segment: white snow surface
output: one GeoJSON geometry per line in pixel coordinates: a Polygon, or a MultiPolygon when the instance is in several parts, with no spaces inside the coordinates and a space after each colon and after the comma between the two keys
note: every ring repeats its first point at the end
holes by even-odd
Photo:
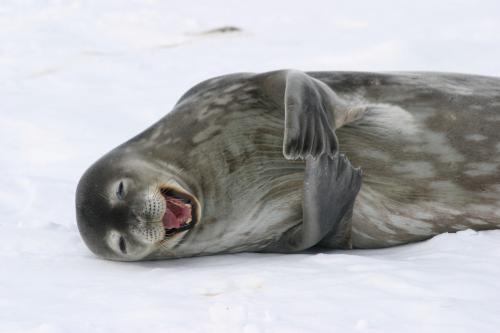
{"type": "Polygon", "coordinates": [[[0,332],[150,332],[500,332],[500,231],[469,231],[440,235],[426,242],[382,250],[332,251],[289,255],[248,253],[156,262],[124,263],[100,260],[89,252],[80,238],[75,223],[74,194],[79,177],[98,157],[138,133],[168,112],[184,91],[203,79],[231,72],[259,72],[285,68],[305,70],[425,70],[500,75],[500,3],[496,1],[269,1],[97,1],[1,0],[0,11],[0,332]],[[242,28],[240,33],[199,34],[225,25],[242,28]]]}

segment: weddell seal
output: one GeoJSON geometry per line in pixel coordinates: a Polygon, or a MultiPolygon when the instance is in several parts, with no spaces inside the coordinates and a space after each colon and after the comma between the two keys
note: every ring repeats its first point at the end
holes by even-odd
{"type": "Polygon", "coordinates": [[[89,168],[81,178],[76,192],[76,213],[79,230],[86,244],[97,256],[117,260],[149,260],[246,251],[265,252],[297,252],[317,245],[330,248],[379,248],[423,240],[444,232],[452,232],[469,228],[480,230],[500,228],[500,78],[442,73],[408,73],[304,72],[285,70],[259,74],[234,74],[207,80],[190,89],[166,116],[140,134],[111,151],[89,168]]]}

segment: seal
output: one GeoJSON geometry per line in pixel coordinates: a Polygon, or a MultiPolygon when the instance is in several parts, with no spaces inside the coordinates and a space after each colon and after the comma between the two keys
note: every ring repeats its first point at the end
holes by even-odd
{"type": "Polygon", "coordinates": [[[440,233],[468,229],[483,230],[500,228],[500,78],[442,73],[299,72],[290,69],[260,74],[242,73],[213,78],[194,86],[178,101],[173,110],[151,127],[103,156],[86,171],[79,182],[76,195],[76,214],[79,231],[90,250],[102,258],[127,261],[161,259],[247,251],[291,253],[317,246],[332,248],[380,248],[423,240],[440,233]]]}

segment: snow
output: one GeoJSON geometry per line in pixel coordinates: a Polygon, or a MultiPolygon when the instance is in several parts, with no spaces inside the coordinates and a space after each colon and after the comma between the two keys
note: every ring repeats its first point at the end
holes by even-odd
{"type": "Polygon", "coordinates": [[[496,1],[427,1],[409,2],[385,1],[206,1],[80,1],[4,0],[0,2],[0,320],[0,332],[216,332],[499,332],[500,319],[500,231],[477,232],[471,231],[440,235],[426,242],[382,250],[324,252],[289,255],[267,254],[237,254],[157,262],[123,263],[98,260],[84,246],[75,227],[74,194],[77,181],[85,169],[101,155],[141,131],[165,114],[186,89],[206,78],[232,72],[259,72],[283,68],[307,70],[437,70],[500,76],[500,4],[496,1]],[[242,32],[219,34],[200,34],[224,26],[238,26],[242,32]]]}

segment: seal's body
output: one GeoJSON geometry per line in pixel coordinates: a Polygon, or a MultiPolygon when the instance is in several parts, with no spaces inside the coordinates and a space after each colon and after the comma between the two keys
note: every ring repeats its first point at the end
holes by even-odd
{"type": "Polygon", "coordinates": [[[422,240],[443,232],[467,229],[492,229],[500,227],[500,79],[456,74],[414,73],[381,74],[364,73],[279,71],[261,74],[235,74],[204,81],[187,92],[168,115],[145,131],[101,158],[83,176],[77,191],[77,218],[81,233],[88,246],[100,256],[120,260],[156,259],[242,251],[296,252],[317,245],[335,248],[376,248],[422,240]],[[363,171],[353,168],[344,154],[363,171]]]}
{"type": "Polygon", "coordinates": [[[319,73],[313,75],[327,84],[340,96],[355,105],[359,103],[366,105],[364,116],[358,121],[337,130],[341,150],[345,151],[353,165],[361,167],[364,172],[363,185],[354,205],[352,238],[353,246],[362,248],[383,247],[425,239],[437,234],[470,228],[478,230],[500,228],[500,79],[496,78],[453,74],[421,73],[383,74],[339,73],[319,73]]]}

